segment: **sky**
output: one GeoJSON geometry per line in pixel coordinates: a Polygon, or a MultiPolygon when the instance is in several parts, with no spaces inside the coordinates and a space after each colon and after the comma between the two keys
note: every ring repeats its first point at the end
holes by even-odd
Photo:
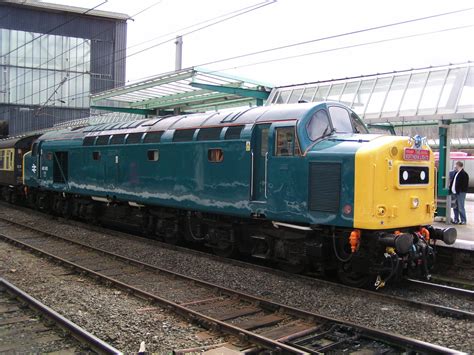
{"type": "MultiPolygon", "coordinates": [[[[314,0],[164,0],[128,21],[127,48],[127,83],[174,70],[175,62],[175,45],[173,40],[135,55],[130,54],[189,31],[181,29],[227,13],[258,4],[268,4],[256,10],[187,35],[183,35],[183,68],[196,66],[222,59],[253,52],[411,19],[474,7],[472,0],[433,1],[419,0],[378,1],[370,0],[351,1],[347,0],[318,1],[314,0]]],[[[474,25],[474,10],[358,34],[320,41],[262,54],[203,66],[207,70],[229,74],[274,86],[300,83],[414,68],[460,63],[474,60],[474,27],[454,30],[447,29],[474,25]],[[338,48],[441,30],[444,32],[336,50],[338,48]],[[276,59],[315,52],[319,53],[283,60],[276,59]],[[254,63],[272,61],[260,64],[254,63]]],[[[158,0],[109,0],[96,9],[125,13],[131,16],[154,4],[158,0]]],[[[100,4],[101,0],[82,0],[73,2],[64,0],[48,0],[50,2],[90,8],[100,4]]]]}

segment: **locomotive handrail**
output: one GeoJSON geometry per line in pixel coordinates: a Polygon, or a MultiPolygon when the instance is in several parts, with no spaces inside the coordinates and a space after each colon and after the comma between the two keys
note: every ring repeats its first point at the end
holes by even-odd
{"type": "Polygon", "coordinates": [[[252,201],[254,194],[254,153],[252,149],[251,154],[251,173],[250,190],[250,198],[252,201]]]}
{"type": "Polygon", "coordinates": [[[265,180],[264,191],[264,195],[266,199],[267,197],[267,189],[268,171],[268,152],[266,152],[265,157],[265,175],[264,182],[265,180]]]}

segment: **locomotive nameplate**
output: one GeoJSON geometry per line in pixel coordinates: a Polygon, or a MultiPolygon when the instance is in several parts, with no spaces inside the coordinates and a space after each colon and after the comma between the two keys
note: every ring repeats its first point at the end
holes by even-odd
{"type": "Polygon", "coordinates": [[[405,147],[403,156],[404,160],[409,161],[429,161],[430,157],[430,151],[426,149],[406,148],[405,147]]]}

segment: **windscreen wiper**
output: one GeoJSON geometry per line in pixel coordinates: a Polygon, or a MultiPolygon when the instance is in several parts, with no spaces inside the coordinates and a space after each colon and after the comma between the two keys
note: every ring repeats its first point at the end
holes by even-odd
{"type": "Polygon", "coordinates": [[[313,148],[315,144],[319,143],[321,141],[325,138],[331,135],[337,131],[329,126],[325,129],[325,130],[322,135],[313,142],[308,147],[305,151],[303,155],[304,156],[306,156],[307,152],[313,148]],[[330,129],[329,133],[328,130],[328,129],[330,129]]]}

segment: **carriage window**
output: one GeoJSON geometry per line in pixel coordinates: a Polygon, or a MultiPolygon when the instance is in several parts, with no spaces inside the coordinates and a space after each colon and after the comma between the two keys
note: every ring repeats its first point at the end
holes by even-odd
{"type": "Polygon", "coordinates": [[[276,145],[275,150],[276,156],[292,156],[294,151],[295,139],[294,140],[295,128],[293,127],[286,127],[282,128],[276,128],[276,145]]]}
{"type": "Polygon", "coordinates": [[[159,151],[157,150],[149,150],[148,149],[147,154],[148,161],[158,161],[159,159],[159,151]]]}
{"type": "Polygon", "coordinates": [[[110,141],[110,144],[112,145],[119,144],[124,144],[125,134],[115,134],[117,135],[113,135],[110,141]]]}
{"type": "Polygon", "coordinates": [[[351,119],[347,110],[341,107],[332,106],[334,107],[329,107],[329,110],[333,126],[336,132],[347,133],[353,133],[354,131],[352,126],[351,119]]]}
{"type": "Polygon", "coordinates": [[[223,153],[222,149],[209,149],[208,152],[208,160],[211,162],[222,162],[223,160],[223,153]]]}
{"type": "Polygon", "coordinates": [[[100,156],[100,152],[96,151],[95,150],[92,154],[93,158],[93,160],[100,160],[101,154],[100,156]]]}
{"type": "Polygon", "coordinates": [[[220,139],[220,135],[222,128],[220,127],[214,127],[210,128],[204,128],[200,129],[198,135],[197,139],[198,141],[207,140],[218,140],[220,139]]]}
{"type": "Polygon", "coordinates": [[[179,142],[192,141],[194,135],[195,129],[184,129],[180,130],[176,130],[173,137],[173,142],[179,142]]]}
{"type": "Polygon", "coordinates": [[[83,146],[90,146],[94,145],[94,144],[96,137],[85,137],[83,141],[83,146]]]}
{"type": "Polygon", "coordinates": [[[144,143],[159,143],[163,134],[163,131],[159,132],[151,132],[147,133],[144,139],[144,143]]]}
{"type": "Polygon", "coordinates": [[[99,136],[96,141],[95,145],[107,145],[109,141],[110,135],[105,135],[103,136],[99,136]]]}
{"type": "Polygon", "coordinates": [[[331,129],[328,116],[325,110],[318,110],[313,116],[307,125],[307,132],[310,139],[314,141],[323,135],[328,133],[331,129]]]}
{"type": "Polygon", "coordinates": [[[244,126],[233,126],[228,128],[226,132],[225,137],[226,140],[235,139],[240,139],[240,135],[242,130],[243,130],[244,126]]]}
{"type": "Polygon", "coordinates": [[[143,134],[144,133],[132,133],[128,135],[126,143],[129,144],[135,144],[140,143],[141,138],[143,134]]]}
{"type": "Polygon", "coordinates": [[[4,150],[0,150],[0,169],[2,170],[6,169],[4,167],[5,157],[4,159],[5,153],[5,151],[4,150]]]}

